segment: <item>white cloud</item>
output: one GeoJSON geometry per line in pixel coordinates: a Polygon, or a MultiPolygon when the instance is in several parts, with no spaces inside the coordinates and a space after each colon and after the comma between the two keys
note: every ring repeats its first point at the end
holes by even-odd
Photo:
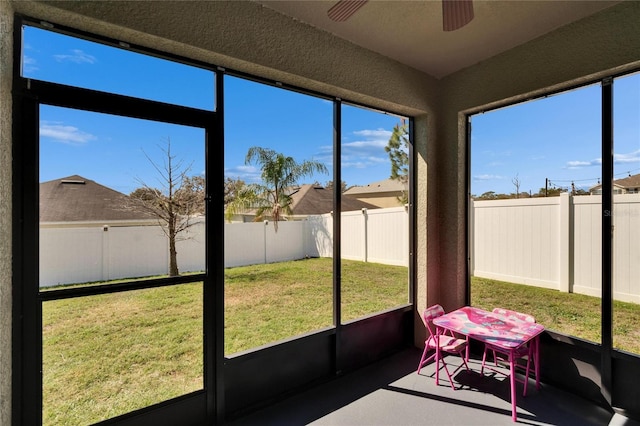
{"type": "Polygon", "coordinates": [[[583,161],[579,160],[569,161],[565,164],[568,169],[577,169],[581,168],[586,167],[598,166],[602,164],[602,158],[598,158],[593,160],[587,161],[583,161]]]}
{"type": "Polygon", "coordinates": [[[343,149],[369,149],[384,148],[387,144],[389,140],[372,140],[368,141],[358,141],[341,144],[343,149]]]}
{"type": "Polygon", "coordinates": [[[234,169],[242,173],[247,173],[251,174],[255,173],[259,173],[260,171],[257,167],[249,165],[243,165],[235,167],[237,168],[234,169]]]}
{"type": "Polygon", "coordinates": [[[481,175],[477,175],[472,178],[475,180],[484,181],[505,179],[505,177],[504,176],[489,174],[483,174],[481,175]]]}
{"type": "Polygon", "coordinates": [[[364,162],[360,161],[353,161],[351,162],[342,162],[341,164],[343,168],[353,168],[362,169],[367,167],[371,165],[371,163],[364,162]]]}
{"type": "Polygon", "coordinates": [[[73,49],[70,54],[58,54],[53,57],[59,62],[66,62],[66,61],[80,64],[84,63],[93,64],[98,60],[93,56],[86,53],[79,49],[73,49]]]}
{"type": "Polygon", "coordinates": [[[617,163],[629,163],[640,162],[640,149],[626,154],[615,154],[614,152],[614,162],[617,163]]]}
{"type": "Polygon", "coordinates": [[[380,139],[384,139],[388,141],[392,134],[392,131],[385,130],[380,128],[373,130],[361,130],[352,132],[356,135],[361,136],[367,138],[380,139]]]}
{"type": "Polygon", "coordinates": [[[40,136],[43,137],[52,139],[58,142],[75,145],[81,145],[93,140],[98,139],[94,135],[80,130],[76,127],[55,122],[51,122],[43,121],[40,127],[40,136]]]}
{"type": "MultiPolygon", "coordinates": [[[[614,154],[614,163],[621,164],[635,163],[640,162],[640,150],[636,150],[628,153],[622,154],[614,154]]],[[[585,167],[598,166],[602,165],[602,158],[598,158],[588,161],[580,161],[582,160],[568,161],[566,164],[568,169],[576,169],[585,167]]]]}
{"type": "Polygon", "coordinates": [[[393,131],[377,128],[379,129],[364,129],[351,132],[352,140],[347,136],[341,145],[342,153],[342,160],[341,164],[343,168],[355,168],[362,169],[384,163],[389,162],[389,158],[384,149],[387,145],[393,131]]]}
{"type": "Polygon", "coordinates": [[[368,161],[368,162],[378,164],[382,163],[386,163],[390,161],[388,157],[380,157],[370,156],[365,159],[368,161]]]}
{"type": "Polygon", "coordinates": [[[40,69],[37,65],[37,61],[33,58],[26,55],[24,55],[23,58],[22,64],[23,72],[28,73],[32,73],[40,69]]]}
{"type": "Polygon", "coordinates": [[[260,182],[261,178],[261,173],[260,169],[250,165],[241,165],[225,169],[225,176],[235,179],[240,179],[245,181],[249,183],[260,182]]]}

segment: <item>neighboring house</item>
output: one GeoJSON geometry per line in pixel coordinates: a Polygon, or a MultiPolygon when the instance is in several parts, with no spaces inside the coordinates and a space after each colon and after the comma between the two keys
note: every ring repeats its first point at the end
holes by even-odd
{"type": "Polygon", "coordinates": [[[97,225],[110,224],[116,222],[126,222],[131,225],[135,222],[156,224],[157,221],[153,215],[132,204],[128,196],[78,175],[67,177],[40,183],[40,223],[56,224],[73,222],[77,224],[80,222],[84,225],[97,225]]]}
{"type": "MultiPolygon", "coordinates": [[[[294,218],[305,217],[311,215],[316,215],[329,213],[333,211],[333,190],[315,185],[307,184],[299,187],[291,194],[293,200],[292,205],[292,210],[294,218]]],[[[341,199],[341,212],[361,210],[364,208],[369,209],[376,209],[378,206],[359,200],[357,198],[346,195],[343,193],[341,199]]]]}
{"type": "MultiPolygon", "coordinates": [[[[169,266],[169,247],[167,235],[161,228],[158,218],[135,203],[129,196],[78,175],[42,182],[39,187],[40,218],[39,241],[39,283],[42,288],[64,284],[85,283],[135,277],[144,277],[168,274],[169,266]]],[[[187,230],[177,249],[180,272],[201,271],[205,266],[204,223],[194,220],[195,226],[187,230]]]]}
{"type": "MultiPolygon", "coordinates": [[[[640,194],[640,174],[636,174],[622,179],[614,180],[613,183],[613,194],[640,194]]],[[[589,189],[591,195],[602,195],[602,184],[599,184],[589,189]]]]}
{"type": "Polygon", "coordinates": [[[363,202],[370,203],[380,208],[397,207],[402,205],[399,199],[407,189],[407,185],[397,180],[389,178],[381,181],[371,183],[365,186],[354,186],[345,191],[344,195],[355,198],[363,202]]]}
{"type": "MultiPolygon", "coordinates": [[[[292,189],[290,195],[292,199],[291,210],[292,208],[292,215],[284,218],[286,220],[301,220],[311,215],[319,215],[329,213],[333,211],[333,190],[325,188],[321,186],[310,184],[306,184],[292,189]]],[[[354,197],[343,194],[341,200],[341,208],[342,212],[366,209],[374,209],[379,208],[378,206],[359,200],[354,197]]],[[[231,222],[250,222],[254,220],[255,216],[255,211],[250,211],[243,214],[235,215],[231,222]]]]}

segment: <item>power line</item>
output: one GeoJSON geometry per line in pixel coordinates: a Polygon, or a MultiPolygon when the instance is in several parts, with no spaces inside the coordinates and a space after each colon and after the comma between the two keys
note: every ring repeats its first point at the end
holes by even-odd
{"type": "MultiPolygon", "coordinates": [[[[577,182],[596,181],[600,184],[600,177],[595,178],[575,179],[548,179],[550,183],[551,182],[555,182],[559,183],[564,182],[568,183],[573,182],[577,182]]],[[[624,175],[631,176],[632,172],[640,171],[640,168],[635,168],[637,169],[633,169],[616,174],[614,174],[614,177],[624,175]]]]}

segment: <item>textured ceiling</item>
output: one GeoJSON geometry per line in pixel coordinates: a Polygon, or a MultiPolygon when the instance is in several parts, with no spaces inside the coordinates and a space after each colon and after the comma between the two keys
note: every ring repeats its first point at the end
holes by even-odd
{"type": "Polygon", "coordinates": [[[446,32],[442,31],[442,8],[440,0],[418,1],[381,1],[371,0],[345,22],[334,22],[327,17],[327,11],[337,1],[311,0],[304,1],[258,0],[266,7],[325,31],[363,47],[422,71],[436,78],[441,78],[531,40],[560,27],[588,16],[621,1],[572,0],[568,1],[477,0],[473,1],[475,17],[468,25],[456,31],[446,32]]]}

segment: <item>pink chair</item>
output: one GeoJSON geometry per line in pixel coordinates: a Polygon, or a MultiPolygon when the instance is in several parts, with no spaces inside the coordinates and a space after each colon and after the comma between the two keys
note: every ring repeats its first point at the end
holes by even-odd
{"type": "Polygon", "coordinates": [[[425,310],[422,318],[428,333],[427,339],[425,341],[425,346],[418,368],[417,373],[419,374],[423,366],[431,360],[435,360],[436,366],[436,384],[439,385],[439,380],[440,362],[449,379],[450,384],[453,390],[455,389],[451,375],[444,360],[443,353],[458,354],[463,362],[453,373],[454,374],[464,365],[467,370],[469,370],[465,357],[462,352],[466,350],[468,344],[466,340],[456,338],[453,333],[445,334],[432,324],[432,320],[445,314],[444,309],[439,305],[434,305],[425,310]],[[428,352],[434,350],[434,353],[427,357],[428,352]]]}
{"type": "MultiPolygon", "coordinates": [[[[537,338],[531,341],[528,345],[525,345],[517,349],[514,355],[516,359],[516,366],[524,371],[524,380],[515,379],[524,385],[523,396],[526,396],[528,380],[532,361],[535,369],[537,361],[535,358],[537,338]],[[517,362],[522,359],[526,359],[526,364],[523,365],[517,362]]],[[[534,323],[536,322],[533,316],[515,311],[501,308],[494,308],[492,312],[510,318],[515,318],[524,321],[534,323]]],[[[486,343],[482,360],[481,373],[483,375],[485,366],[487,353],[489,350],[493,352],[494,362],[497,367],[500,355],[506,357],[508,362],[508,354],[493,346],[486,343]]],[[[538,383],[535,384],[538,388],[538,383]]],[[[496,372],[503,373],[498,371],[496,372]]]]}

